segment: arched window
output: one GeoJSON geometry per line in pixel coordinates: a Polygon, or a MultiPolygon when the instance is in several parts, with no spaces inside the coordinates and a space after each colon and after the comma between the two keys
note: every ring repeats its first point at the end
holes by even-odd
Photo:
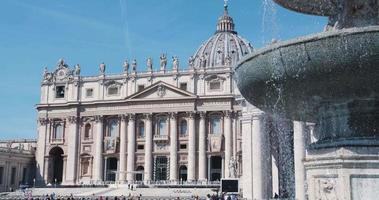
{"type": "Polygon", "coordinates": [[[215,134],[220,135],[222,131],[221,124],[221,116],[215,115],[214,115],[210,117],[210,134],[215,134]]]}
{"type": "Polygon", "coordinates": [[[90,124],[86,124],[85,126],[84,139],[89,139],[91,135],[92,129],[91,125],[90,124]]]}
{"type": "Polygon", "coordinates": [[[57,123],[56,125],[55,123],[54,130],[53,139],[63,139],[64,128],[62,124],[61,123],[57,123]]]}
{"type": "Polygon", "coordinates": [[[180,122],[179,129],[179,133],[181,137],[182,135],[182,137],[187,135],[187,121],[185,120],[181,120],[180,122]]]}
{"type": "Polygon", "coordinates": [[[157,123],[157,135],[167,135],[167,117],[159,117],[157,123]]]}
{"type": "Polygon", "coordinates": [[[110,120],[109,121],[108,126],[108,130],[107,137],[116,137],[118,132],[118,121],[116,119],[112,119],[110,120]]]}
{"type": "Polygon", "coordinates": [[[144,138],[145,136],[145,125],[143,121],[140,121],[138,124],[138,131],[137,131],[139,139],[140,138],[144,138]]]}

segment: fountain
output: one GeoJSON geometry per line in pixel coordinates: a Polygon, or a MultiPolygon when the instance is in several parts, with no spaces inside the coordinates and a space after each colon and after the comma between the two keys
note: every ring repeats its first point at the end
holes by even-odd
{"type": "MultiPolygon", "coordinates": [[[[235,69],[237,74],[237,84],[243,96],[251,103],[266,112],[278,114],[295,121],[316,123],[312,141],[305,145],[306,152],[304,157],[301,161],[305,168],[305,181],[304,196],[296,194],[297,199],[376,199],[379,193],[375,188],[379,188],[379,32],[379,0],[273,0],[284,7],[298,12],[329,17],[329,21],[324,32],[274,44],[254,52],[238,63],[235,69]]],[[[296,185],[296,193],[302,190],[296,185]]]]}

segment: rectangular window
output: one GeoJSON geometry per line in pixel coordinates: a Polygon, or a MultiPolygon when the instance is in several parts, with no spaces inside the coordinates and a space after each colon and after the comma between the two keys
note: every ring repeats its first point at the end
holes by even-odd
{"type": "Polygon", "coordinates": [[[138,85],[138,89],[137,92],[141,92],[140,91],[144,90],[145,86],[143,85],[138,85]]]}
{"type": "Polygon", "coordinates": [[[118,93],[118,87],[112,87],[108,88],[108,95],[117,95],[118,93]]]}
{"type": "Polygon", "coordinates": [[[221,117],[217,116],[212,116],[214,117],[211,117],[210,122],[211,130],[210,128],[211,134],[221,134],[221,117]]]}
{"type": "Polygon", "coordinates": [[[91,88],[87,89],[86,90],[86,97],[93,97],[93,89],[91,88]]]}
{"type": "Polygon", "coordinates": [[[3,183],[4,171],[4,167],[0,167],[0,185],[4,184],[3,183]]]}
{"type": "Polygon", "coordinates": [[[144,145],[137,145],[137,150],[144,150],[144,145]]]}
{"type": "Polygon", "coordinates": [[[185,144],[180,144],[180,149],[183,150],[187,149],[187,145],[185,144]]]}
{"type": "Polygon", "coordinates": [[[12,167],[11,172],[11,179],[10,184],[13,185],[15,184],[16,178],[16,167],[12,167]]]}
{"type": "Polygon", "coordinates": [[[214,81],[216,82],[210,82],[209,85],[210,90],[217,90],[221,89],[221,83],[218,81],[214,81]]]}
{"type": "Polygon", "coordinates": [[[187,83],[180,83],[180,89],[185,90],[187,90],[187,83]]]}
{"type": "Polygon", "coordinates": [[[65,86],[56,86],[56,90],[55,88],[56,92],[56,98],[64,98],[65,96],[65,86]]]}

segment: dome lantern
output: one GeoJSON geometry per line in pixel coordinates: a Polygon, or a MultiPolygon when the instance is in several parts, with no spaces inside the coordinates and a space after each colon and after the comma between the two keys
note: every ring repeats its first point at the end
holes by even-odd
{"type": "Polygon", "coordinates": [[[224,9],[224,14],[218,19],[217,30],[214,35],[201,45],[196,52],[192,58],[191,65],[195,68],[210,68],[231,67],[235,64],[244,56],[252,52],[253,48],[249,42],[243,38],[238,35],[234,29],[235,25],[231,16],[229,16],[228,9],[228,5],[226,0],[225,0],[224,9]]]}

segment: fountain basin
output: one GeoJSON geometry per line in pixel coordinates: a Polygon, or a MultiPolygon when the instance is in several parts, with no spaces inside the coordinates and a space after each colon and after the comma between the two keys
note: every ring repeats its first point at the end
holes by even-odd
{"type": "Polygon", "coordinates": [[[325,16],[329,16],[329,21],[326,29],[338,29],[356,27],[363,27],[373,25],[379,25],[379,14],[378,10],[379,4],[379,0],[273,0],[278,4],[286,8],[297,12],[309,14],[314,15],[325,16]]]}
{"type": "Polygon", "coordinates": [[[288,9],[298,12],[300,12],[308,14],[324,16],[331,16],[336,14],[337,12],[336,0],[309,0],[305,1],[303,0],[274,0],[275,2],[288,9]]]}
{"type": "Polygon", "coordinates": [[[269,113],[280,113],[293,120],[315,122],[319,125],[320,131],[319,139],[324,140],[345,137],[379,137],[379,26],[368,26],[370,27],[344,29],[316,34],[289,41],[274,44],[250,54],[240,61],[235,69],[237,76],[237,84],[243,96],[252,104],[269,113]]]}

